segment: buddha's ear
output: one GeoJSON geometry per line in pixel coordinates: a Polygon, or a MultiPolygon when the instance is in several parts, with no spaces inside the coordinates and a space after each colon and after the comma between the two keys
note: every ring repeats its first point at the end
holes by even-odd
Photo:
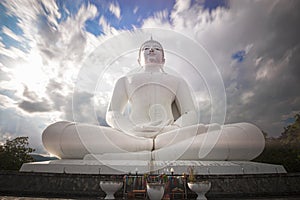
{"type": "Polygon", "coordinates": [[[172,107],[172,112],[174,120],[175,122],[180,116],[180,112],[175,100],[172,102],[171,109],[172,107]]]}
{"type": "Polygon", "coordinates": [[[163,58],[161,64],[162,65],[166,64],[165,63],[165,58],[163,58]]]}

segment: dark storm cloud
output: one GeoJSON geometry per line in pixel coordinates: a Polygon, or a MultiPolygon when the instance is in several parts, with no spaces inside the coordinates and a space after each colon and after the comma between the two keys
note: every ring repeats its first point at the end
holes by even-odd
{"type": "Polygon", "coordinates": [[[66,97],[69,94],[64,94],[63,89],[68,85],[66,85],[61,81],[53,79],[50,79],[49,82],[46,87],[47,94],[53,104],[53,109],[57,111],[61,111],[63,105],[65,105],[67,100],[66,97]]]}
{"type": "Polygon", "coordinates": [[[45,98],[39,98],[38,94],[37,94],[33,91],[29,90],[27,86],[25,84],[24,86],[23,96],[22,99],[23,99],[19,104],[18,106],[25,111],[30,113],[41,112],[48,112],[52,110],[52,106],[51,106],[49,101],[45,98]]]}
{"type": "Polygon", "coordinates": [[[46,112],[51,111],[51,107],[48,102],[44,99],[46,101],[36,102],[38,101],[33,102],[24,100],[19,104],[19,107],[25,111],[30,112],[28,113],[41,112],[46,112]]]}
{"type": "Polygon", "coordinates": [[[275,59],[280,59],[286,52],[288,50],[298,46],[299,48],[300,40],[299,36],[300,34],[300,11],[299,13],[300,7],[300,1],[291,0],[287,1],[278,1],[272,8],[269,12],[267,17],[269,18],[265,24],[265,29],[269,31],[261,37],[266,41],[258,45],[257,52],[259,55],[271,57],[275,59]]]}
{"type": "Polygon", "coordinates": [[[64,110],[65,118],[69,120],[83,123],[94,124],[99,124],[95,107],[93,99],[94,95],[90,93],[82,91],[75,91],[73,95],[72,93],[68,98],[68,102],[64,108],[64,110]]]}
{"type": "MultiPolygon", "coordinates": [[[[59,81],[51,78],[47,86],[47,94],[53,104],[53,110],[57,111],[62,112],[62,116],[61,116],[64,120],[73,121],[92,124],[98,124],[97,114],[93,100],[94,94],[88,92],[76,90],[74,91],[66,85],[59,81]],[[63,90],[70,91],[70,92],[64,94],[63,90]]],[[[102,124],[103,120],[100,116],[101,120],[102,124]]]]}
{"type": "Polygon", "coordinates": [[[30,91],[26,85],[24,87],[23,96],[33,101],[36,101],[38,99],[38,95],[33,91],[30,91]]]}
{"type": "Polygon", "coordinates": [[[285,117],[300,111],[299,90],[297,86],[300,85],[300,28],[300,15],[299,11],[300,7],[300,1],[295,1],[291,0],[287,1],[244,1],[232,0],[230,3],[230,9],[224,12],[221,18],[216,18],[214,22],[210,23],[203,32],[199,33],[200,42],[205,45],[220,69],[226,89],[227,101],[227,110],[226,123],[230,123],[244,121],[251,122],[255,124],[272,136],[278,136],[286,125],[285,117]],[[238,52],[243,52],[242,58],[235,56],[238,52]]]}

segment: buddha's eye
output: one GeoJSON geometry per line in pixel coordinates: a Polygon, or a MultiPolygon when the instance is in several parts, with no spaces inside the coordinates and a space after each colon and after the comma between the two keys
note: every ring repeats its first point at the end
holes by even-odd
{"type": "Polygon", "coordinates": [[[162,49],[159,48],[155,48],[155,50],[160,51],[162,49]]]}
{"type": "Polygon", "coordinates": [[[149,50],[150,48],[149,47],[145,47],[144,50],[149,50]]]}

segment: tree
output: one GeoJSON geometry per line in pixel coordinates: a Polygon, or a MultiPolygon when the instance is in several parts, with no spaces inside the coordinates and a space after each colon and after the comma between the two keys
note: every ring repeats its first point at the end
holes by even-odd
{"type": "Polygon", "coordinates": [[[295,122],[291,124],[284,128],[284,131],[279,138],[282,143],[290,146],[299,151],[300,151],[300,145],[299,147],[300,141],[300,113],[294,116],[295,122]]]}
{"type": "Polygon", "coordinates": [[[31,162],[35,160],[29,155],[29,154],[35,151],[34,149],[29,147],[28,137],[18,137],[12,140],[7,140],[5,144],[1,145],[0,146],[0,170],[19,170],[23,163],[27,162],[31,162]]]}
{"type": "Polygon", "coordinates": [[[266,138],[266,145],[264,150],[262,154],[253,161],[262,162],[277,164],[281,164],[285,167],[288,172],[300,172],[300,113],[295,115],[295,121],[291,124],[284,128],[284,132],[277,138],[266,138]]]}

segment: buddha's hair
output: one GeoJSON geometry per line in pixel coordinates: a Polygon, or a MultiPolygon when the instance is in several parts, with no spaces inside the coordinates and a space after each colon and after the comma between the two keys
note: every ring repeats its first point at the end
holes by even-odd
{"type": "Polygon", "coordinates": [[[164,50],[162,45],[160,45],[162,44],[157,41],[152,39],[152,35],[150,39],[150,40],[145,41],[141,46],[139,50],[139,58],[140,60],[140,55],[143,47],[144,45],[151,42],[152,44],[153,42],[157,44],[161,47],[162,51],[162,55],[164,60],[164,50]]]}

